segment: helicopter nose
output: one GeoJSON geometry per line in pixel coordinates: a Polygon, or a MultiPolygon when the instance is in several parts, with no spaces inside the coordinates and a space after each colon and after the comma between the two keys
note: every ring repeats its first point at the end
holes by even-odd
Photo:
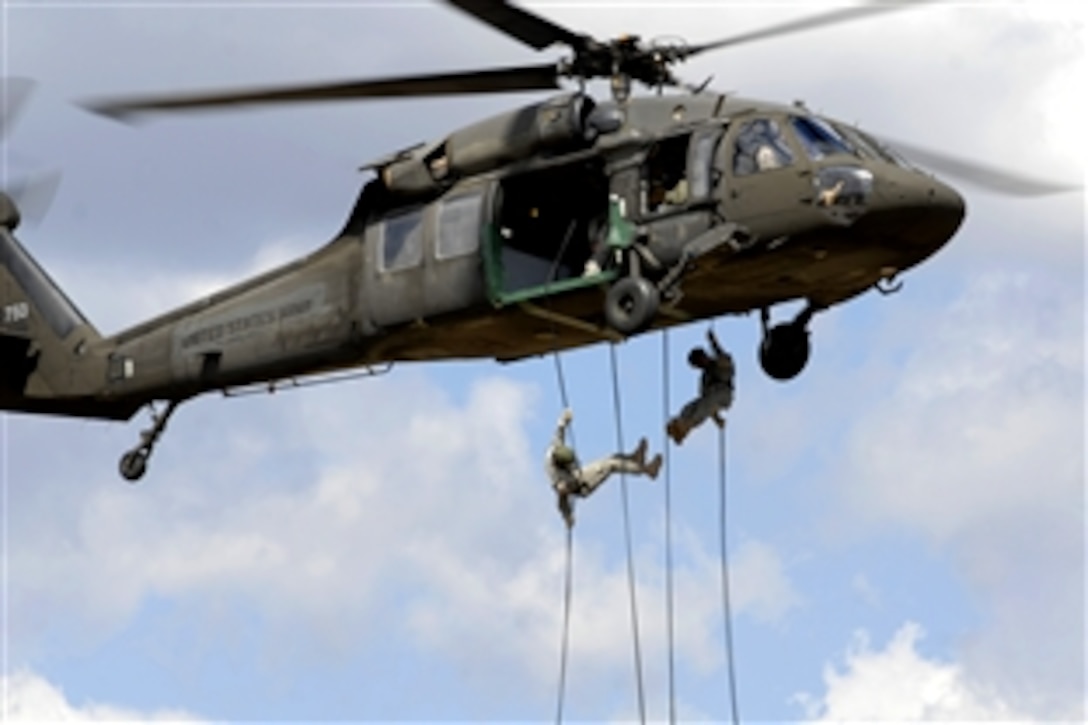
{"type": "Polygon", "coordinates": [[[958,220],[962,220],[965,213],[965,203],[963,198],[956,189],[944,183],[934,179],[928,193],[934,207],[942,210],[958,220]]]}
{"type": "Polygon", "coordinates": [[[918,215],[911,236],[925,247],[937,248],[949,241],[959,228],[965,216],[966,208],[965,201],[956,189],[936,179],[927,178],[925,193],[925,202],[917,208],[918,215]]]}
{"type": "Polygon", "coordinates": [[[895,239],[895,244],[911,258],[921,260],[946,244],[958,230],[965,216],[965,204],[963,198],[954,188],[931,176],[916,171],[898,168],[890,171],[878,178],[878,185],[870,218],[875,228],[895,239]]]}

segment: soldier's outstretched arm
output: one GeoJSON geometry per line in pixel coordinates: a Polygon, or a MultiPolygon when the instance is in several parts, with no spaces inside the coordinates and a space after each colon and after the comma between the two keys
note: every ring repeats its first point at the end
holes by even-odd
{"type": "Polygon", "coordinates": [[[713,330],[708,330],[707,334],[708,340],[712,347],[714,354],[719,357],[723,356],[725,352],[716,337],[713,330]]]}
{"type": "Polygon", "coordinates": [[[573,415],[572,411],[568,408],[563,411],[558,421],[554,439],[554,442],[558,444],[565,444],[565,433],[571,422],[573,415]]]}

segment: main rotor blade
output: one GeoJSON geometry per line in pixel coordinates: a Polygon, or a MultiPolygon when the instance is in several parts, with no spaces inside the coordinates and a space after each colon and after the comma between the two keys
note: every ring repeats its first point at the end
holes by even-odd
{"type": "Polygon", "coordinates": [[[985,189],[1005,195],[1028,197],[1040,196],[1080,190],[1083,186],[1029,178],[1006,170],[909,144],[881,137],[880,141],[887,143],[893,151],[899,152],[910,162],[916,161],[921,165],[985,189]]]}
{"type": "Polygon", "coordinates": [[[244,89],[215,93],[96,101],[84,105],[91,111],[120,120],[148,112],[222,107],[270,103],[307,102],[389,97],[434,96],[460,94],[495,93],[559,88],[557,68],[554,64],[505,68],[443,74],[362,80],[330,84],[260,89],[244,89]]]}
{"type": "Polygon", "coordinates": [[[502,0],[446,0],[447,3],[473,16],[481,21],[537,50],[541,50],[557,43],[564,43],[578,50],[584,48],[590,37],[575,33],[544,18],[502,0]]]}
{"type": "Polygon", "coordinates": [[[33,89],[34,85],[33,81],[25,78],[0,76],[0,142],[7,136],[25,106],[26,101],[33,89]]]}
{"type": "Polygon", "coordinates": [[[680,54],[683,59],[704,52],[741,44],[865,18],[892,11],[902,10],[933,2],[937,0],[870,0],[867,4],[856,7],[841,9],[822,14],[799,19],[723,39],[686,48],[680,54]]]}

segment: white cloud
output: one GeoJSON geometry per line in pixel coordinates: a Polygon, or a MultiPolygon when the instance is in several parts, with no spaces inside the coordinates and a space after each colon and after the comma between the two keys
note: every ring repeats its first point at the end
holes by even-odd
{"type": "MultiPolygon", "coordinates": [[[[438,593],[420,599],[413,611],[413,624],[419,636],[453,654],[460,652],[463,659],[502,657],[521,667],[529,664],[543,683],[554,677],[555,662],[539,653],[554,651],[558,645],[563,612],[561,602],[565,560],[561,540],[555,535],[542,536],[534,554],[510,570],[493,560],[468,559],[457,549],[419,549],[420,563],[438,583],[438,593]],[[465,653],[472,633],[467,628],[479,628],[485,621],[489,637],[509,644],[497,649],[465,653]]],[[[621,566],[606,564],[596,540],[577,537],[571,623],[571,660],[587,678],[607,677],[630,658],[632,633],[629,611],[629,591],[626,570],[621,566]]],[[[721,620],[720,566],[695,543],[689,543],[677,557],[691,562],[674,571],[677,656],[705,674],[722,664],[720,637],[716,632],[721,620]]],[[[778,622],[800,601],[782,569],[780,558],[769,545],[759,542],[747,542],[730,563],[734,616],[750,615],[762,622],[778,622]]],[[[664,585],[665,573],[660,563],[644,557],[637,560],[637,596],[644,661],[661,664],[666,656],[664,585]]],[[[649,667],[656,672],[663,668],[655,663],[649,667]]]]}
{"type": "Polygon", "coordinates": [[[388,385],[371,385],[367,403],[390,410],[388,418],[322,410],[331,394],[281,399],[283,407],[297,406],[295,415],[273,420],[264,435],[244,434],[257,444],[236,449],[231,440],[200,440],[200,430],[186,429],[180,416],[170,433],[176,437],[159,451],[147,484],[137,489],[119,486],[108,469],[95,478],[103,482],[82,499],[74,520],[61,522],[38,543],[13,540],[12,580],[20,595],[58,601],[80,600],[82,611],[119,624],[133,614],[149,594],[178,597],[214,592],[249,599],[282,615],[302,615],[313,624],[361,611],[383,591],[377,583],[411,560],[412,547],[429,537],[454,540],[473,551],[493,537],[511,537],[515,523],[514,509],[528,491],[527,447],[520,427],[531,392],[495,378],[478,383],[464,409],[456,408],[438,389],[410,374],[388,385]],[[271,490],[259,486],[262,454],[276,446],[276,438],[308,442],[315,459],[327,453],[316,471],[271,490]],[[209,451],[203,480],[194,487],[185,455],[169,460],[170,446],[209,451]]]}
{"type": "Polygon", "coordinates": [[[801,604],[801,598],[787,577],[781,558],[776,550],[766,543],[750,540],[743,543],[731,559],[731,588],[735,588],[735,605],[738,612],[750,611],[752,615],[760,621],[769,622],[780,622],[787,612],[801,604]]]}
{"type": "Polygon", "coordinates": [[[109,335],[158,315],[222,290],[300,257],[309,250],[304,242],[296,238],[278,238],[261,245],[249,259],[231,269],[179,270],[157,265],[142,269],[110,263],[89,265],[84,263],[75,268],[62,261],[54,265],[51,271],[56,279],[76,279],[78,286],[65,291],[102,334],[109,335]]]}
{"type": "Polygon", "coordinates": [[[881,599],[879,592],[864,574],[858,573],[851,579],[851,587],[861,600],[871,607],[876,607],[880,605],[881,599]]]}
{"type": "Polygon", "coordinates": [[[870,410],[855,417],[844,460],[834,473],[834,487],[846,507],[835,516],[841,532],[862,521],[870,533],[878,526],[922,534],[945,554],[962,575],[986,622],[959,643],[961,664],[972,677],[997,689],[1005,700],[1022,711],[1045,717],[1083,706],[1085,561],[1083,289],[1036,272],[987,273],[971,279],[958,301],[948,307],[902,366],[900,376],[870,410]]]}
{"type": "Polygon", "coordinates": [[[0,691],[5,695],[4,710],[0,715],[0,721],[11,722],[53,723],[59,722],[164,723],[199,722],[198,718],[180,710],[163,710],[146,713],[112,705],[93,702],[76,704],[69,701],[62,689],[32,671],[20,670],[9,676],[0,677],[0,691]]]}
{"type": "Polygon", "coordinates": [[[823,678],[826,689],[822,695],[799,694],[796,699],[805,708],[807,721],[819,723],[850,722],[894,722],[903,723],[926,722],[961,723],[988,721],[1028,721],[1027,717],[1017,712],[994,691],[970,680],[960,665],[924,657],[916,647],[924,633],[918,625],[908,622],[899,629],[883,649],[873,649],[865,632],[859,632],[846,652],[842,670],[829,663],[824,668],[823,678]]]}
{"type": "MultiPolygon", "coordinates": [[[[365,413],[344,404],[344,392],[306,394],[277,401],[282,408],[249,447],[231,444],[243,422],[215,416],[226,438],[198,439],[205,422],[178,417],[167,451],[188,450],[174,460],[157,459],[147,482],[136,488],[119,485],[106,470],[66,500],[63,514],[46,497],[13,512],[18,521],[37,521],[12,533],[13,624],[26,651],[58,621],[68,622],[90,644],[122,629],[152,597],[181,603],[219,647],[232,647],[231,623],[215,619],[214,608],[241,606],[281,634],[276,639],[290,656],[319,642],[321,657],[349,655],[378,630],[403,632],[404,641],[457,662],[464,677],[488,689],[496,676],[549,687],[554,681],[561,622],[564,555],[561,522],[526,426],[534,410],[534,390],[500,377],[477,379],[458,402],[409,369],[404,376],[368,383],[365,413]],[[282,470],[277,486],[265,486],[259,461],[281,440],[310,450],[317,468],[294,481],[282,470]],[[195,464],[202,470],[199,484],[191,476],[195,464]]],[[[584,683],[626,672],[631,654],[627,575],[623,561],[605,554],[598,525],[617,489],[607,486],[579,511],[570,664],[584,683]]],[[[676,570],[677,656],[704,674],[722,665],[720,566],[689,531],[680,530],[676,570]]],[[[778,553],[766,543],[750,539],[731,560],[734,614],[777,624],[800,602],[778,553]]],[[[658,675],[665,657],[664,571],[656,550],[637,559],[639,605],[647,670],[658,675]]]]}
{"type": "Polygon", "coordinates": [[[842,486],[855,505],[876,516],[921,527],[937,540],[946,540],[988,525],[1013,513],[1023,516],[1064,512],[1081,498],[1083,475],[1083,336],[1079,329],[1083,315],[1074,289],[1054,288],[1042,275],[996,274],[975,278],[907,363],[901,378],[875,419],[857,427],[848,452],[851,470],[842,476],[842,486]]]}

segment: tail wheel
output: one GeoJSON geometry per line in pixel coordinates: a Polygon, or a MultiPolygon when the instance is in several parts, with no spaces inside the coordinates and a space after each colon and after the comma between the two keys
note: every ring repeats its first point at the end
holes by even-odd
{"type": "Polygon", "coordinates": [[[143,477],[146,472],[149,455],[149,452],[141,448],[126,452],[120,460],[119,467],[120,472],[123,478],[130,482],[134,483],[143,477]]]}
{"type": "Polygon", "coordinates": [[[605,318],[610,327],[624,335],[630,335],[645,329],[658,311],[660,300],[659,290],[645,278],[629,276],[619,280],[609,289],[605,302],[605,318]]]}

